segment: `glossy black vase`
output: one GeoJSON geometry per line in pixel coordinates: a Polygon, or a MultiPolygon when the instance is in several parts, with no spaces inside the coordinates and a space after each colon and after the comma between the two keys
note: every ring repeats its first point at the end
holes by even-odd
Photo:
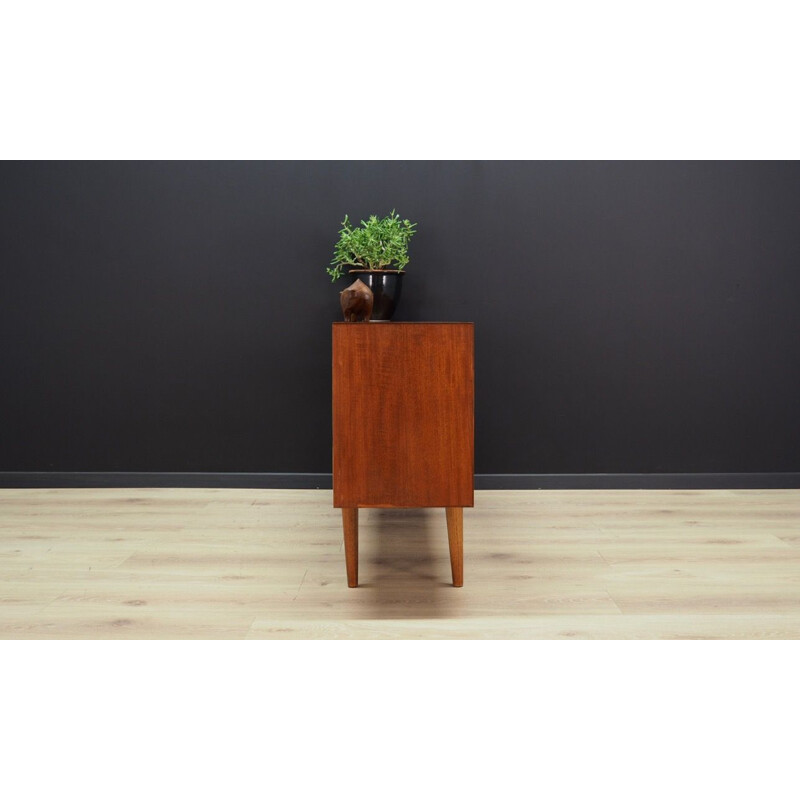
{"type": "Polygon", "coordinates": [[[369,287],[373,294],[373,305],[371,321],[386,321],[391,320],[400,298],[402,284],[403,272],[396,270],[350,270],[349,275],[354,279],[359,279],[369,287]]]}

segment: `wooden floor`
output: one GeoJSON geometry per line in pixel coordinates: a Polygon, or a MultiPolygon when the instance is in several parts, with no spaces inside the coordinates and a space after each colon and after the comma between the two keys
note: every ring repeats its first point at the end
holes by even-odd
{"type": "Polygon", "coordinates": [[[476,638],[525,639],[800,638],[800,491],[481,491],[464,515],[465,586],[452,588],[444,510],[362,510],[360,518],[360,588],[347,589],[340,512],[331,507],[331,491],[194,489],[0,489],[0,639],[300,638],[476,638]]]}

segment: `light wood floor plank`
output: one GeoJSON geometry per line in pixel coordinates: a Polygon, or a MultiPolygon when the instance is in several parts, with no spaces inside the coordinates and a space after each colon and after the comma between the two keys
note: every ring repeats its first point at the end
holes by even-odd
{"type": "Polygon", "coordinates": [[[460,619],[349,620],[344,621],[259,619],[253,625],[246,638],[255,639],[491,639],[499,640],[540,639],[568,640],[573,639],[597,640],[748,639],[800,639],[800,618],[782,614],[740,615],[697,614],[661,615],[562,615],[527,617],[475,617],[460,619]]]}
{"type": "Polygon", "coordinates": [[[457,591],[451,581],[444,510],[361,510],[360,515],[360,588],[347,589],[340,512],[332,507],[331,491],[207,489],[0,489],[0,638],[178,639],[183,638],[362,638],[551,639],[799,638],[800,630],[800,490],[644,491],[481,491],[464,515],[465,586],[457,591]]]}

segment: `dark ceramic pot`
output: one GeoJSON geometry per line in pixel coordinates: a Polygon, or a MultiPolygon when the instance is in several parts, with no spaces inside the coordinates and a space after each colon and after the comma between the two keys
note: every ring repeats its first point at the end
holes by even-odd
{"type": "Polygon", "coordinates": [[[403,272],[396,270],[350,270],[349,274],[354,280],[359,279],[369,287],[373,294],[373,305],[371,321],[386,321],[391,320],[400,298],[402,284],[403,272]]]}

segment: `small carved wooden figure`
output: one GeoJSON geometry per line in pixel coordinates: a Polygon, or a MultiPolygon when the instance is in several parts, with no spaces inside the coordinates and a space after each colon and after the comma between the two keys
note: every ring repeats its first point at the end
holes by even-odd
{"type": "Polygon", "coordinates": [[[358,278],[354,283],[340,293],[341,308],[346,322],[366,322],[370,320],[373,307],[373,294],[370,288],[358,278]]]}

